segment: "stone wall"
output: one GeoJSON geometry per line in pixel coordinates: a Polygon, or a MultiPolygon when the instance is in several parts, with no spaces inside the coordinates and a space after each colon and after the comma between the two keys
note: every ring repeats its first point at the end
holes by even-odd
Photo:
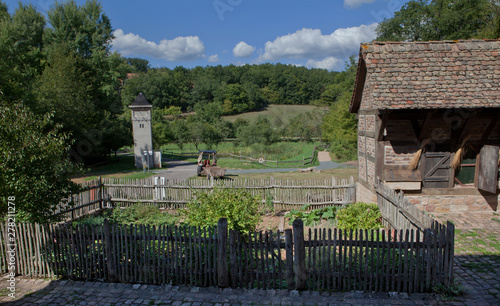
{"type": "Polygon", "coordinates": [[[377,203],[377,197],[376,193],[360,183],[356,183],[356,201],[358,202],[373,203],[377,203]]]}
{"type": "Polygon", "coordinates": [[[410,200],[414,204],[420,209],[429,212],[444,213],[470,211],[498,211],[499,197],[498,195],[406,195],[410,200]]]}

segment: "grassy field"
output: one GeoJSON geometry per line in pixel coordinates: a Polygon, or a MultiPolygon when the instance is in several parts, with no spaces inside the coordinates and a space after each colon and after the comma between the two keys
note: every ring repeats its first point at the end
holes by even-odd
{"type": "MultiPolygon", "coordinates": [[[[278,164],[278,168],[295,167],[305,167],[302,161],[312,156],[315,145],[319,145],[319,142],[312,143],[294,142],[281,142],[266,146],[259,144],[246,147],[235,146],[235,144],[230,142],[226,142],[218,145],[216,149],[218,153],[229,153],[237,155],[241,155],[251,157],[257,159],[262,158],[271,161],[301,161],[297,163],[278,164]]],[[[270,167],[256,163],[252,163],[248,161],[226,158],[220,158],[218,162],[220,167],[235,169],[263,169],[276,167],[276,163],[268,163],[270,167]]],[[[191,144],[184,147],[182,151],[175,145],[170,144],[162,147],[163,152],[168,156],[179,158],[176,154],[189,152],[193,153],[197,152],[196,147],[191,144]]],[[[315,166],[320,164],[316,161],[305,166],[315,166]]],[[[191,162],[196,162],[196,158],[183,158],[191,162]]],[[[206,149],[206,145],[200,145],[199,150],[206,149]]]]}
{"type": "Polygon", "coordinates": [[[224,116],[223,118],[229,121],[234,122],[237,118],[243,119],[248,121],[252,121],[256,119],[260,116],[268,117],[268,119],[272,121],[273,118],[277,118],[282,120],[282,122],[288,122],[292,118],[301,113],[310,112],[322,112],[326,113],[329,108],[327,107],[321,107],[306,105],[269,105],[260,111],[250,112],[236,115],[228,116],[224,116]]]}

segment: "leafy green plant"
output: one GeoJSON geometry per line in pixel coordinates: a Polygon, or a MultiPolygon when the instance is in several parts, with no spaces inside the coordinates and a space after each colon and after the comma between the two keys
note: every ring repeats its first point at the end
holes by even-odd
{"type": "Polygon", "coordinates": [[[378,207],[376,204],[368,203],[359,202],[347,206],[339,210],[336,216],[337,227],[341,229],[377,229],[381,228],[381,215],[378,207]]]}
{"type": "Polygon", "coordinates": [[[111,222],[122,224],[133,224],[164,225],[174,225],[177,221],[177,217],[169,213],[162,213],[157,206],[136,204],[136,205],[131,206],[124,209],[116,208],[113,211],[110,217],[111,222]]]}
{"type": "Polygon", "coordinates": [[[253,196],[248,192],[244,190],[215,188],[211,193],[201,193],[197,194],[196,199],[187,204],[187,209],[181,211],[181,214],[186,217],[186,221],[192,226],[216,226],[220,218],[227,218],[228,222],[228,228],[234,230],[243,231],[253,231],[261,220],[259,210],[260,201],[257,196],[253,196]]]}
{"type": "Polygon", "coordinates": [[[285,217],[290,218],[290,224],[292,224],[295,219],[303,219],[304,225],[309,226],[315,226],[319,224],[323,220],[334,221],[337,210],[337,206],[330,206],[322,208],[312,210],[309,212],[306,211],[310,205],[308,204],[303,206],[300,210],[291,210],[285,217]]]}
{"type": "Polygon", "coordinates": [[[450,286],[446,286],[442,284],[437,284],[433,287],[433,291],[436,293],[441,294],[446,298],[454,297],[462,295],[466,292],[465,291],[462,285],[456,281],[454,281],[450,286]]]}

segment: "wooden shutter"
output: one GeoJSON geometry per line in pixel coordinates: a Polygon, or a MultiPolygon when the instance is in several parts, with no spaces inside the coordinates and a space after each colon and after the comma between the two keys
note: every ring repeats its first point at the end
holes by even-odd
{"type": "Polygon", "coordinates": [[[451,154],[448,152],[425,152],[423,158],[422,172],[423,186],[425,188],[450,188],[451,180],[450,181],[451,173],[450,160],[451,154]]]}
{"type": "Polygon", "coordinates": [[[477,185],[478,189],[492,193],[496,193],[497,189],[498,181],[498,171],[499,151],[499,147],[495,146],[485,145],[481,150],[479,156],[479,164],[477,173],[478,177],[477,185]]]}

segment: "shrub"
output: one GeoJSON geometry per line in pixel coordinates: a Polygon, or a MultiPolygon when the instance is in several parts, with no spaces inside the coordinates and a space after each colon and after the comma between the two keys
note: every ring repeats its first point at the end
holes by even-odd
{"type": "Polygon", "coordinates": [[[336,215],[337,227],[341,229],[377,229],[381,228],[381,215],[378,206],[375,204],[370,204],[361,202],[357,202],[359,203],[352,204],[339,210],[336,215]]]}
{"type": "Polygon", "coordinates": [[[260,202],[259,198],[255,196],[251,196],[249,192],[243,190],[227,189],[222,189],[216,188],[210,193],[205,193],[197,194],[196,199],[187,204],[187,209],[183,210],[182,214],[186,217],[186,221],[192,226],[216,226],[220,218],[227,218],[228,222],[228,228],[233,230],[242,231],[254,231],[261,218],[260,214],[258,210],[260,202]]]}
{"type": "Polygon", "coordinates": [[[323,220],[334,221],[337,209],[337,206],[330,206],[313,210],[309,212],[304,211],[310,206],[306,205],[299,210],[291,210],[285,217],[290,218],[290,224],[293,224],[294,219],[303,219],[304,225],[309,226],[316,226],[323,220]]]}

